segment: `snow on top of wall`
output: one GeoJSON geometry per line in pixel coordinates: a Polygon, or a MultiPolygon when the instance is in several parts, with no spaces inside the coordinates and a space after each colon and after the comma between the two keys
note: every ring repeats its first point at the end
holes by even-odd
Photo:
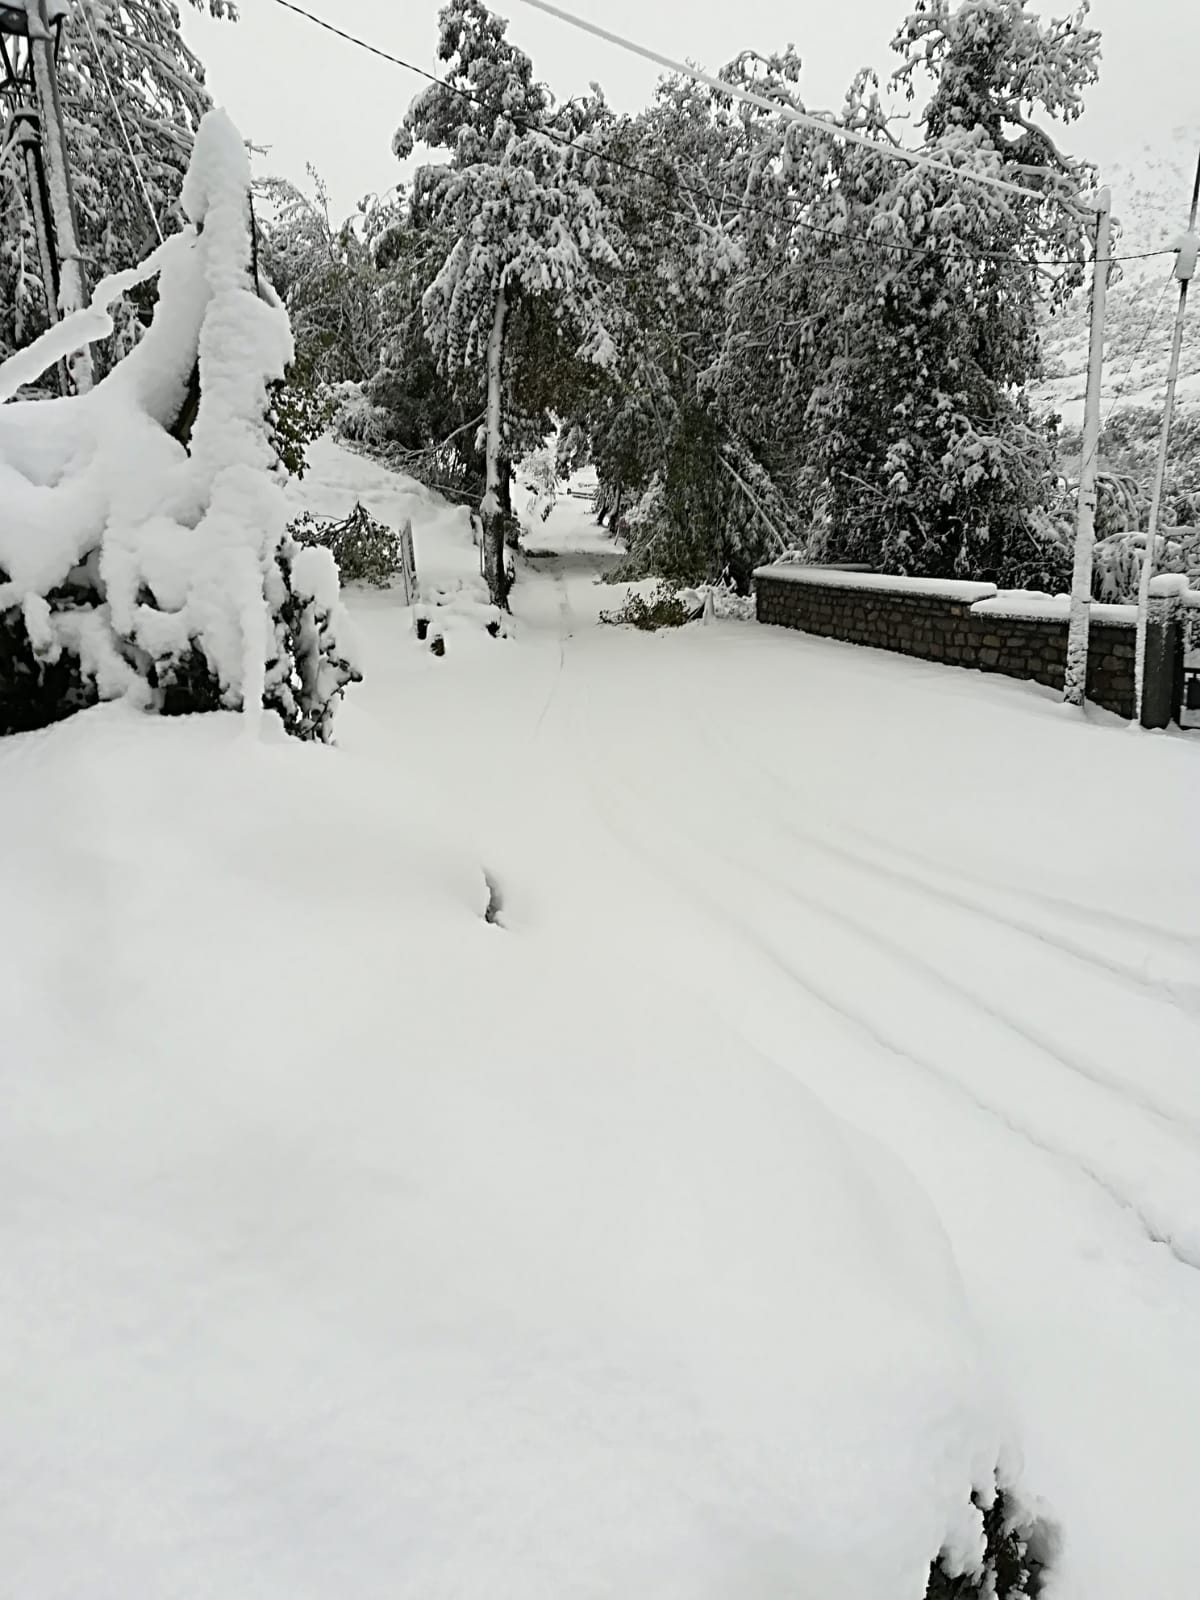
{"type": "Polygon", "coordinates": [[[1190,583],[1187,573],[1162,573],[1151,578],[1149,589],[1152,596],[1161,598],[1182,595],[1188,591],[1190,583]]]}
{"type": "Polygon", "coordinates": [[[927,578],[914,578],[883,574],[855,572],[836,568],[777,563],[756,569],[752,576],[805,584],[846,589],[858,589],[922,596],[969,603],[997,595],[996,584],[927,578]]]}
{"type": "MultiPolygon", "coordinates": [[[[1069,619],[1070,595],[1050,595],[1033,591],[1014,590],[994,593],[993,597],[976,602],[972,607],[972,612],[1018,620],[1051,621],[1065,621],[1069,619]]],[[[1136,625],[1137,605],[1092,603],[1090,614],[1092,621],[1126,625],[1136,625]]]]}
{"type": "MultiPolygon", "coordinates": [[[[922,596],[969,603],[973,612],[1018,620],[1061,621],[1069,620],[1070,596],[1023,590],[1000,591],[993,583],[904,577],[788,563],[784,562],[759,567],[752,576],[817,586],[922,596]]],[[[1179,574],[1162,574],[1151,580],[1151,592],[1153,597],[1179,596],[1186,605],[1200,607],[1200,590],[1189,590],[1187,577],[1179,574]]],[[[1091,620],[1119,625],[1136,625],[1137,605],[1092,603],[1091,620]]]]}

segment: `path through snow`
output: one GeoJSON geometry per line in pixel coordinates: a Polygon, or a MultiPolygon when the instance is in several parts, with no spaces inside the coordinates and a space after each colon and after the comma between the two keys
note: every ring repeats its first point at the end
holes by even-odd
{"type": "MultiPolygon", "coordinates": [[[[892,1146],[933,1198],[1020,1414],[1029,1476],[1066,1530],[1056,1595],[1082,1600],[1190,1594],[1196,1584],[1191,1531],[1200,1470],[1200,740],[1139,734],[1102,713],[1076,719],[1046,691],[746,624],[720,623],[652,637],[593,625],[621,593],[593,581],[603,543],[579,502],[563,501],[535,542],[564,555],[524,562],[514,595],[515,639],[462,638],[441,662],[417,648],[390,596],[362,596],[355,605],[368,673],[343,726],[347,748],[421,770],[502,886],[506,930],[552,929],[592,979],[597,1007],[620,1014],[621,993],[608,985],[615,951],[674,993],[680,1014],[718,1021],[801,1079],[843,1117],[892,1146]]],[[[470,582],[473,558],[462,519],[376,466],[322,443],[304,497],[319,510],[339,510],[357,495],[386,519],[413,515],[423,577],[470,582]]]]}

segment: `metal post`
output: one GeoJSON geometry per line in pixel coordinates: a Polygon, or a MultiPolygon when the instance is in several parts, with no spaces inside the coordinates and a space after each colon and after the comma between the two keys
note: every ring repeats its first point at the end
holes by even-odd
{"type": "MultiPolygon", "coordinates": [[[[31,108],[19,107],[10,121],[9,139],[12,145],[22,150],[26,175],[48,325],[53,325],[58,319],[58,263],[54,246],[54,233],[44,166],[41,154],[37,112],[31,108]]],[[[66,396],[71,390],[65,362],[57,362],[58,387],[61,393],[66,396]]]]}
{"type": "MultiPolygon", "coordinates": [[[[78,239],[77,221],[66,151],[65,131],[54,56],[54,35],[49,24],[46,0],[27,1],[30,58],[38,102],[43,156],[46,168],[59,262],[59,312],[65,317],[87,305],[87,285],[78,239]]],[[[90,347],[85,345],[67,357],[67,369],[76,393],[84,393],[93,386],[93,371],[90,347]]]]}
{"type": "MultiPolygon", "coordinates": [[[[1180,277],[1180,291],[1172,343],[1155,475],[1153,483],[1145,547],[1139,581],[1135,669],[1135,717],[1141,722],[1144,687],[1150,583],[1155,567],[1159,517],[1176,393],[1190,277],[1196,263],[1185,262],[1182,254],[1175,270],[1180,277]]],[[[1188,233],[1195,234],[1200,195],[1200,157],[1198,159],[1191,200],[1188,233]]]]}
{"type": "Polygon", "coordinates": [[[1100,409],[1106,292],[1111,250],[1111,194],[1107,186],[1096,192],[1093,203],[1097,214],[1092,293],[1090,345],[1078,491],[1077,521],[1063,699],[1070,704],[1083,706],[1086,690],[1095,520],[1097,460],[1100,429],[1100,409]]]}
{"type": "Polygon", "coordinates": [[[53,224],[50,212],[44,165],[41,156],[37,111],[21,105],[12,115],[8,134],[9,143],[22,152],[26,173],[35,238],[37,246],[48,320],[51,324],[58,320],[58,264],[54,253],[53,224]]]}

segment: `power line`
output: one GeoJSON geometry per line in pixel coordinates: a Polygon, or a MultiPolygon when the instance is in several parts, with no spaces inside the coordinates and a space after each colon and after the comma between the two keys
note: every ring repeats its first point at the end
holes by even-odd
{"type": "MultiPolygon", "coordinates": [[[[524,131],[541,135],[560,146],[710,202],[714,200],[711,192],[682,180],[675,174],[667,175],[622,156],[587,145],[488,100],[339,27],[290,0],[275,0],[276,4],[366,52],[402,68],[493,114],[501,114],[524,131]]],[[[859,241],[881,253],[889,252],[948,260],[971,260],[1009,262],[1024,266],[1078,266],[1076,257],[1043,258],[1027,257],[1004,252],[939,249],[935,247],[873,240],[862,234],[823,226],[762,204],[735,200],[725,202],[738,211],[760,215],[842,243],[859,241]]],[[[1134,260],[1174,254],[1169,248],[1111,256],[1110,261],[1134,260]]],[[[864,144],[878,155],[893,154],[886,147],[855,134],[853,142],[864,144]]],[[[737,93],[729,83],[699,75],[700,81],[713,84],[721,93],[737,93]]],[[[958,169],[918,158],[926,165],[941,168],[957,178],[964,176],[958,169]]],[[[843,133],[834,124],[812,119],[825,132],[843,133]]],[[[754,101],[777,113],[783,107],[755,96],[754,101]]],[[[675,67],[664,57],[659,63],[696,77],[691,68],[675,67]]],[[[1046,199],[1032,191],[1018,190],[1023,196],[1046,199]]],[[[781,205],[791,207],[804,203],[785,200],[781,205]]]]}
{"type": "Polygon", "coordinates": [[[991,175],[957,168],[946,162],[896,146],[890,148],[823,118],[814,116],[784,102],[774,101],[739,86],[709,75],[565,10],[547,0],[522,0],[529,6],[681,76],[687,77],[725,95],[765,110],[804,127],[862,146],[885,159],[899,160],[913,166],[938,170],[960,180],[964,177],[1005,192],[1044,203],[1046,196],[991,175]]]}
{"type": "Polygon", "coordinates": [[[1103,435],[1109,426],[1114,414],[1123,402],[1128,402],[1129,394],[1121,392],[1123,382],[1127,383],[1133,369],[1144,350],[1160,313],[1167,288],[1174,280],[1173,273],[1165,279],[1133,352],[1125,364],[1123,374],[1115,380],[1113,396],[1101,422],[1093,448],[1085,458],[1081,455],[1081,472],[1099,453],[1103,435]]]}
{"type": "Polygon", "coordinates": [[[144,203],[159,243],[164,243],[164,235],[150,196],[144,173],[133,148],[129,132],[105,64],[98,37],[93,27],[89,8],[85,4],[81,9],[92,44],[101,75],[115,114],[144,203]]]}
{"type": "Polygon", "coordinates": [[[1121,393],[1122,385],[1128,383],[1134,367],[1142,354],[1160,314],[1167,289],[1174,280],[1172,273],[1164,280],[1137,345],[1132,355],[1126,364],[1124,374],[1114,383],[1114,395],[1104,419],[1103,427],[1107,428],[1114,412],[1121,402],[1128,399],[1128,393],[1121,393]]]}

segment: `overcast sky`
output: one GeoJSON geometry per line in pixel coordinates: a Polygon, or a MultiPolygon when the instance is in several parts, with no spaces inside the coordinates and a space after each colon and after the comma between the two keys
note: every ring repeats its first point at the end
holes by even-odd
{"type": "MultiPolygon", "coordinates": [[[[390,152],[390,137],[422,80],[366,53],[267,0],[239,0],[243,20],[236,25],[216,23],[185,6],[185,33],[208,67],[210,90],[250,139],[271,149],[256,168],[303,180],[308,161],[328,180],[337,212],[347,213],[364,191],[388,189],[400,172],[390,152]]],[[[854,71],[862,65],[889,66],[889,38],[906,11],[906,0],[607,0],[558,0],[561,5],[661,51],[714,69],[746,48],[768,51],[794,42],[806,65],[802,93],[810,108],[836,108],[854,71]]],[[[1094,0],[1091,21],[1104,35],[1104,65],[1085,117],[1064,139],[1066,147],[1104,162],[1132,156],[1141,145],[1164,146],[1177,129],[1199,130],[1200,5],[1197,0],[1094,0]]],[[[650,98],[657,69],[512,0],[494,7],[510,19],[510,34],[533,57],[537,75],[564,99],[597,80],[617,110],[636,110],[650,98]]],[[[307,9],[405,59],[434,70],[439,0],[298,0],[307,9]]],[[[1059,14],[1069,8],[1061,1],[1036,8],[1059,14]]]]}

